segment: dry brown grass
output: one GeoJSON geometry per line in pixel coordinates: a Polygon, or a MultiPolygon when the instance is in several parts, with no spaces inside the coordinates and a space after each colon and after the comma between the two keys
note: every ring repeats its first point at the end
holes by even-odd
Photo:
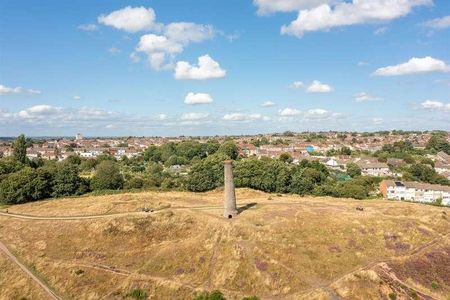
{"type": "MultiPolygon", "coordinates": [[[[377,299],[382,295],[386,296],[392,288],[386,280],[377,275],[378,262],[403,263],[433,250],[438,239],[440,247],[448,247],[450,243],[446,235],[450,230],[449,218],[442,212],[448,209],[417,204],[375,200],[361,201],[346,199],[301,197],[288,195],[279,196],[240,188],[237,192],[238,204],[258,203],[231,221],[221,218],[222,191],[216,191],[202,194],[178,192],[153,192],[43,201],[10,207],[9,212],[43,216],[68,216],[137,211],[143,207],[166,208],[157,213],[90,220],[53,221],[23,220],[0,217],[0,237],[27,265],[31,266],[66,298],[77,299],[119,299],[130,290],[139,287],[145,289],[150,296],[156,299],[188,299],[198,291],[220,289],[231,298],[252,295],[273,299],[331,299],[334,295],[346,299],[377,299]],[[430,244],[427,248],[409,257],[416,248],[430,244]],[[355,210],[357,206],[364,206],[364,212],[355,210]]],[[[432,291],[422,290],[444,300],[450,288],[442,283],[440,289],[432,291]]]]}
{"type": "Polygon", "coordinates": [[[14,264],[2,253],[0,253],[0,299],[5,300],[16,299],[20,299],[24,297],[28,299],[45,299],[46,295],[41,289],[39,285],[33,281],[26,275],[22,271],[19,267],[14,264]]]}

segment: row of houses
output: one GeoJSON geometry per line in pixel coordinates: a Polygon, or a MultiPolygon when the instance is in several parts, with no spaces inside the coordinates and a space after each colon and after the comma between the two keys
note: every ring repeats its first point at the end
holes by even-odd
{"type": "Polygon", "coordinates": [[[435,203],[439,201],[444,205],[450,205],[450,186],[445,186],[441,185],[406,181],[383,180],[380,184],[379,188],[385,199],[393,200],[408,201],[426,203],[435,203]]]}

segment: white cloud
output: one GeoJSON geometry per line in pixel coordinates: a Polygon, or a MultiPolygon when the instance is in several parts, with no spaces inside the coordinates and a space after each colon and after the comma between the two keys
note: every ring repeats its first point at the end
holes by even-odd
{"type": "Polygon", "coordinates": [[[338,113],[331,112],[324,109],[317,108],[315,109],[310,109],[304,112],[297,109],[291,108],[284,108],[286,109],[279,110],[279,115],[281,116],[281,120],[291,120],[295,118],[293,117],[299,117],[306,120],[318,120],[333,119],[337,119],[342,117],[342,114],[338,113]]]}
{"type": "Polygon", "coordinates": [[[44,105],[36,105],[24,110],[18,112],[17,115],[19,118],[26,119],[36,119],[45,118],[51,115],[57,114],[61,112],[62,110],[61,108],[43,104],[44,105]]]}
{"type": "Polygon", "coordinates": [[[197,93],[189,92],[185,98],[185,99],[184,103],[189,105],[204,104],[208,104],[213,102],[213,99],[209,94],[205,93],[197,93]]]}
{"type": "Polygon", "coordinates": [[[168,119],[168,116],[165,114],[159,114],[158,117],[159,120],[164,120],[168,119]]]}
{"type": "Polygon", "coordinates": [[[253,0],[254,5],[258,7],[257,13],[260,15],[266,15],[271,13],[280,12],[289,12],[298,11],[304,9],[312,8],[322,4],[336,2],[331,0],[253,0]]]}
{"type": "Polygon", "coordinates": [[[299,10],[298,18],[287,25],[282,26],[281,33],[291,35],[298,37],[302,37],[305,32],[320,31],[326,31],[334,27],[377,22],[386,22],[406,15],[410,13],[413,7],[423,5],[431,5],[433,0],[353,0],[350,2],[340,2],[333,6],[325,4],[309,9],[299,10]]]}
{"type": "Polygon", "coordinates": [[[375,125],[380,125],[384,123],[384,119],[379,117],[376,117],[372,118],[372,123],[375,125]]]}
{"type": "MultiPolygon", "coordinates": [[[[176,55],[184,51],[184,47],[192,43],[197,43],[210,38],[214,37],[214,28],[210,25],[202,25],[191,23],[179,22],[181,23],[171,23],[164,27],[164,35],[148,34],[141,36],[139,43],[135,50],[137,52],[142,52],[146,54],[152,67],[157,70],[163,69],[171,69],[172,65],[166,63],[168,59],[173,60],[176,55]]],[[[138,61],[137,55],[132,53],[129,57],[134,61],[138,61]]]]}
{"type": "Polygon", "coordinates": [[[326,84],[324,84],[317,80],[315,80],[307,87],[306,92],[309,93],[327,93],[332,91],[332,87],[326,84]]]}
{"type": "Polygon", "coordinates": [[[382,98],[373,96],[370,95],[365,92],[361,92],[359,93],[358,93],[353,96],[356,102],[360,102],[377,101],[382,100],[382,98]]]}
{"type": "Polygon", "coordinates": [[[235,113],[229,113],[231,114],[226,114],[223,116],[223,120],[228,121],[252,121],[261,120],[266,121],[270,120],[270,118],[266,116],[264,116],[260,114],[255,114],[235,113]]]}
{"type": "Polygon", "coordinates": [[[177,79],[182,79],[203,80],[217,78],[221,78],[226,75],[226,71],[221,68],[218,62],[214,61],[209,55],[205,55],[198,58],[198,66],[191,65],[189,62],[181,61],[177,62],[176,64],[174,77],[177,79]]]}
{"type": "Polygon", "coordinates": [[[388,28],[387,26],[382,26],[384,27],[380,27],[374,30],[374,35],[381,35],[385,33],[387,33],[385,32],[389,29],[388,28]]]}
{"type": "Polygon", "coordinates": [[[421,24],[422,26],[437,30],[444,29],[450,27],[450,14],[449,16],[445,16],[443,17],[430,20],[421,24]]]}
{"type": "Polygon", "coordinates": [[[186,22],[179,22],[177,23],[171,23],[166,26],[164,30],[164,35],[169,39],[173,41],[179,42],[183,44],[194,43],[198,43],[210,39],[214,37],[215,33],[214,27],[212,25],[208,25],[198,24],[186,22]]]}
{"type": "Polygon", "coordinates": [[[183,52],[185,47],[192,43],[199,43],[206,40],[211,39],[215,36],[216,32],[215,28],[211,25],[198,24],[190,22],[175,22],[166,24],[156,23],[156,14],[152,8],[138,7],[133,7],[129,6],[106,15],[102,15],[98,17],[98,22],[102,24],[111,26],[117,29],[124,30],[128,32],[148,31],[151,33],[141,36],[138,44],[133,52],[129,56],[133,63],[138,63],[141,59],[136,53],[141,52],[146,54],[151,67],[156,70],[171,70],[174,66],[174,60],[177,55],[183,52]]]}
{"type": "Polygon", "coordinates": [[[25,93],[26,94],[34,95],[38,95],[42,93],[40,90],[31,89],[27,89],[20,87],[9,87],[2,85],[0,85],[0,95],[19,94],[25,93]]]}
{"type": "Polygon", "coordinates": [[[183,45],[175,41],[171,40],[164,36],[152,34],[149,34],[141,36],[138,46],[136,47],[136,51],[146,53],[148,56],[149,61],[152,67],[157,70],[163,68],[167,56],[173,56],[183,51],[183,45]]]}
{"type": "Polygon", "coordinates": [[[279,115],[283,117],[291,117],[301,115],[302,113],[301,111],[293,108],[285,108],[280,110],[279,111],[279,115]]]}
{"type": "Polygon", "coordinates": [[[82,24],[77,27],[79,30],[91,32],[94,31],[98,31],[99,29],[97,25],[95,24],[82,24]]]}
{"type": "Polygon", "coordinates": [[[188,121],[194,121],[203,120],[209,117],[209,113],[185,113],[181,116],[181,120],[188,121]]]}
{"type": "Polygon", "coordinates": [[[275,103],[271,101],[266,101],[262,103],[261,106],[264,107],[271,107],[275,105],[275,103]]]}
{"type": "Polygon", "coordinates": [[[412,57],[408,62],[397,65],[380,68],[375,71],[372,75],[379,76],[397,76],[402,75],[422,73],[435,72],[450,72],[450,66],[446,63],[444,61],[427,56],[427,57],[420,58],[412,57]]]}
{"type": "Polygon", "coordinates": [[[293,89],[299,89],[304,87],[304,83],[300,81],[294,81],[289,87],[293,89]]]}
{"type": "Polygon", "coordinates": [[[450,112],[450,103],[445,103],[440,101],[434,100],[427,100],[421,103],[421,107],[424,109],[430,110],[434,110],[441,111],[450,112]]]}
{"type": "Polygon", "coordinates": [[[102,14],[98,18],[98,22],[101,24],[114,27],[114,28],[122,30],[133,33],[146,30],[154,29],[156,26],[155,22],[156,18],[155,11],[151,8],[139,7],[135,7],[127,6],[127,7],[113,12],[107,15],[102,14]]]}
{"type": "Polygon", "coordinates": [[[337,118],[341,116],[342,115],[338,113],[334,113],[323,109],[310,109],[304,113],[304,117],[307,119],[328,119],[337,118]]]}
{"type": "Polygon", "coordinates": [[[81,100],[81,97],[77,95],[72,97],[74,98],[72,99],[77,100],[81,100]]]}
{"type": "Polygon", "coordinates": [[[369,65],[369,63],[364,61],[360,61],[356,64],[360,67],[369,65]]]}

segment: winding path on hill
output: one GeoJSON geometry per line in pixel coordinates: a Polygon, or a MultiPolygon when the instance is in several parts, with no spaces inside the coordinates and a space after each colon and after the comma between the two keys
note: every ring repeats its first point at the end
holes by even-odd
{"type": "Polygon", "coordinates": [[[0,251],[2,252],[15,264],[34,281],[48,294],[49,298],[49,299],[58,300],[62,299],[44,282],[36,276],[35,276],[31,270],[19,261],[15,255],[11,253],[4,243],[0,241],[0,251]]]}

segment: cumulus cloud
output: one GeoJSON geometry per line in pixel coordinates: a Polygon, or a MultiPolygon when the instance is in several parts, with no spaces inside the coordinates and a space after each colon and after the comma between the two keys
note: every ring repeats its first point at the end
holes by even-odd
{"type": "Polygon", "coordinates": [[[158,117],[159,120],[164,120],[168,119],[168,118],[167,114],[159,114],[158,117]]]}
{"type": "Polygon", "coordinates": [[[197,24],[188,22],[169,23],[164,29],[164,35],[169,39],[183,44],[194,43],[198,43],[210,39],[214,37],[215,33],[214,26],[210,25],[197,24]]]}
{"type": "Polygon", "coordinates": [[[271,107],[275,105],[275,103],[271,101],[266,101],[262,103],[261,106],[264,107],[271,107]]]}
{"type": "Polygon", "coordinates": [[[307,119],[326,119],[337,118],[341,116],[341,114],[328,111],[324,109],[309,109],[311,110],[307,110],[304,114],[304,117],[307,119]]]}
{"type": "Polygon", "coordinates": [[[290,117],[297,116],[303,113],[302,112],[302,111],[292,108],[286,108],[279,110],[279,115],[283,117],[290,117]]]}
{"type": "Polygon", "coordinates": [[[194,121],[203,120],[209,117],[209,113],[185,113],[181,116],[181,120],[188,121],[194,121]]]}
{"type": "Polygon", "coordinates": [[[270,120],[270,118],[266,116],[264,116],[260,114],[255,114],[235,113],[229,113],[231,114],[226,114],[223,116],[223,120],[228,121],[252,121],[261,120],[266,121],[270,120]]]}
{"type": "Polygon", "coordinates": [[[307,87],[306,92],[309,93],[327,93],[332,91],[332,87],[326,84],[324,84],[317,80],[315,80],[307,87]]]}
{"type": "Polygon", "coordinates": [[[319,108],[311,109],[304,111],[299,110],[294,108],[285,108],[281,110],[280,109],[278,113],[282,120],[289,120],[295,118],[293,117],[298,117],[307,120],[318,120],[333,119],[337,119],[342,117],[342,114],[328,111],[328,110],[323,109],[319,108]]]}
{"type": "Polygon", "coordinates": [[[134,7],[128,6],[122,9],[114,11],[107,15],[102,14],[98,18],[98,22],[104,25],[111,26],[117,29],[126,31],[132,33],[147,30],[154,29],[156,26],[155,19],[156,21],[156,14],[152,8],[138,7],[134,7]]]}
{"type": "Polygon", "coordinates": [[[327,31],[334,27],[377,22],[386,22],[409,14],[415,6],[428,5],[432,5],[432,0],[353,0],[350,2],[340,2],[335,5],[323,4],[313,8],[300,10],[298,18],[287,25],[282,26],[281,33],[298,37],[302,37],[305,32],[320,31],[327,31]]]}
{"type": "Polygon", "coordinates": [[[361,92],[359,93],[358,93],[353,96],[356,102],[360,102],[377,101],[382,100],[382,98],[373,96],[370,95],[365,92],[361,92]]]}
{"type": "Polygon", "coordinates": [[[192,43],[199,43],[206,40],[211,39],[215,36],[216,32],[215,28],[211,25],[198,24],[190,22],[176,22],[165,24],[156,22],[156,14],[152,8],[138,7],[133,7],[129,6],[122,9],[118,10],[106,15],[105,14],[98,16],[98,23],[111,26],[117,29],[133,33],[141,31],[147,31],[150,33],[141,36],[138,44],[135,49],[129,56],[133,63],[138,63],[141,59],[137,53],[145,53],[152,68],[156,70],[166,70],[173,69],[176,55],[182,53],[187,46],[192,43]]]}
{"type": "Polygon", "coordinates": [[[209,94],[205,93],[197,93],[189,92],[185,98],[185,99],[184,103],[190,105],[204,104],[208,104],[213,102],[213,99],[209,94]]]}
{"type": "Polygon", "coordinates": [[[304,83],[300,81],[293,81],[295,82],[291,83],[289,87],[293,89],[299,89],[304,87],[304,83]]]}
{"type": "Polygon", "coordinates": [[[440,111],[449,112],[450,112],[450,103],[445,103],[440,101],[434,100],[427,100],[423,102],[422,101],[421,106],[423,109],[440,111]]]}
{"type": "Polygon", "coordinates": [[[216,78],[221,78],[226,76],[226,71],[221,68],[218,62],[214,61],[209,55],[205,55],[198,58],[198,65],[196,66],[184,61],[180,61],[176,63],[175,72],[174,77],[179,80],[185,79],[198,80],[204,80],[216,78]]]}
{"type": "Polygon", "coordinates": [[[22,94],[37,95],[43,93],[39,90],[31,89],[27,89],[20,87],[9,87],[2,85],[0,85],[0,95],[22,94]]]}
{"type": "Polygon", "coordinates": [[[179,53],[183,52],[183,45],[175,41],[171,40],[164,36],[152,34],[142,35],[136,50],[138,52],[142,52],[147,54],[150,63],[153,68],[158,70],[163,67],[167,56],[172,56],[179,53]]]}
{"type": "Polygon", "coordinates": [[[372,75],[379,76],[395,76],[413,74],[421,73],[438,72],[450,72],[450,66],[445,62],[441,60],[432,57],[429,56],[421,58],[414,57],[405,63],[400,64],[391,66],[383,67],[376,70],[372,75]]]}
{"type": "Polygon", "coordinates": [[[288,12],[299,11],[299,10],[312,8],[322,4],[337,2],[332,0],[253,0],[254,5],[258,7],[257,13],[260,15],[265,15],[277,12],[288,12]]]}
{"type": "Polygon", "coordinates": [[[430,20],[423,23],[421,25],[425,27],[437,30],[444,29],[450,27],[450,14],[449,16],[445,16],[443,17],[430,20]]]}
{"type": "Polygon", "coordinates": [[[24,110],[18,111],[17,116],[23,119],[34,119],[47,118],[48,116],[60,113],[62,110],[62,108],[52,106],[43,104],[44,105],[36,105],[24,110]]]}
{"type": "Polygon", "coordinates": [[[78,26],[77,29],[84,31],[92,32],[93,31],[98,31],[99,29],[97,25],[95,24],[82,24],[78,26]]]}

